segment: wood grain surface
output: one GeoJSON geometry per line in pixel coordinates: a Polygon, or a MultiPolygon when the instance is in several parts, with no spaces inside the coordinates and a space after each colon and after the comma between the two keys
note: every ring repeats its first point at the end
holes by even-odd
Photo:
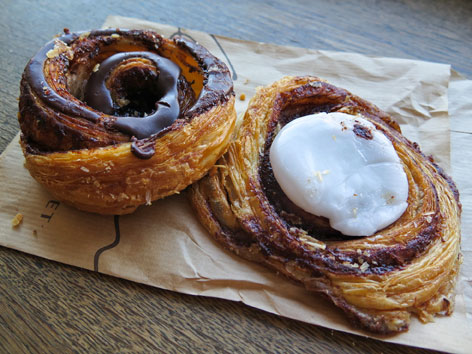
{"type": "MultiPolygon", "coordinates": [[[[178,353],[232,352],[325,353],[329,352],[352,353],[426,353],[431,351],[386,343],[330,330],[275,316],[234,302],[179,294],[79,269],[0,247],[0,352],[155,352],[178,353]]],[[[42,45],[65,27],[74,31],[100,27],[108,15],[113,14],[133,17],[248,40],[320,49],[360,52],[364,54],[418,59],[451,64],[454,69],[472,79],[472,45],[472,2],[468,0],[418,0],[300,1],[290,0],[268,1],[142,1],[63,1],[1,0],[0,8],[0,152],[18,132],[17,105],[20,77],[28,60],[42,45]]],[[[470,145],[472,128],[453,132],[453,141],[470,145]]]]}

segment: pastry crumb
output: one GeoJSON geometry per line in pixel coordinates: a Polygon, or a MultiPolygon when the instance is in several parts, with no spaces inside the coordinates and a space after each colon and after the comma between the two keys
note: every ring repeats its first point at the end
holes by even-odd
{"type": "Polygon", "coordinates": [[[13,218],[11,222],[12,226],[12,227],[16,227],[20,225],[23,219],[23,215],[21,213],[17,213],[15,217],[13,218]]]}
{"type": "Polygon", "coordinates": [[[59,55],[59,53],[57,49],[58,48],[56,48],[49,50],[46,54],[47,58],[51,59],[54,58],[59,55]]]}
{"type": "Polygon", "coordinates": [[[249,79],[245,79],[244,84],[247,84],[251,81],[249,79]]]}
{"type": "Polygon", "coordinates": [[[243,101],[246,99],[246,96],[243,92],[240,96],[240,100],[243,101]]]}
{"type": "Polygon", "coordinates": [[[311,81],[313,82],[309,82],[308,85],[314,88],[320,88],[322,87],[322,83],[317,81],[311,81]]]}
{"type": "Polygon", "coordinates": [[[146,205],[152,205],[151,191],[149,190],[147,190],[145,195],[146,205]]]}
{"type": "Polygon", "coordinates": [[[366,262],[365,262],[360,266],[360,270],[364,272],[365,271],[369,268],[369,264],[366,262]]]}

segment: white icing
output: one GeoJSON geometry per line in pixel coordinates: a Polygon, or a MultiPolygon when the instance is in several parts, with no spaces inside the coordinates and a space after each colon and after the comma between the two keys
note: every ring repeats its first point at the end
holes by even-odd
{"type": "Polygon", "coordinates": [[[270,150],[270,160],[275,178],[288,198],[299,207],[312,214],[329,218],[331,227],[349,236],[368,236],[389,225],[400,217],[407,208],[408,182],[406,174],[391,141],[371,123],[361,117],[337,112],[314,114],[296,119],[283,127],[274,140],[270,150]],[[354,126],[359,127],[368,134],[371,139],[355,135],[354,126]]]}

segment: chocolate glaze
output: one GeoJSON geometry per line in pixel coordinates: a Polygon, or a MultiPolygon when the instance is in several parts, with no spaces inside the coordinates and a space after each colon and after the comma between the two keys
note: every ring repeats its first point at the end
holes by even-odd
{"type": "MultiPolygon", "coordinates": [[[[44,64],[47,57],[47,53],[51,50],[53,50],[57,42],[61,41],[68,45],[79,37],[77,34],[69,34],[57,38],[47,43],[30,61],[25,68],[24,77],[25,81],[30,85],[32,90],[43,102],[47,102],[48,106],[57,110],[60,112],[85,118],[94,121],[99,119],[100,115],[68,99],[64,98],[51,88],[44,75],[44,64]]],[[[67,64],[69,60],[66,57],[62,55],[62,58],[67,64]]]]}
{"type": "Polygon", "coordinates": [[[156,84],[158,90],[162,95],[156,103],[156,109],[151,115],[139,118],[135,117],[117,117],[110,126],[139,139],[143,139],[160,132],[160,131],[173,123],[179,115],[178,93],[177,86],[180,69],[175,63],[154,53],[140,52],[126,52],[116,54],[109,57],[101,63],[98,71],[92,74],[86,86],[85,95],[85,100],[91,107],[109,115],[115,115],[116,109],[110,91],[106,86],[106,81],[112,70],[121,63],[132,58],[143,58],[148,59],[154,63],[159,72],[156,84]]]}
{"type": "Polygon", "coordinates": [[[131,149],[132,153],[139,158],[144,159],[150,159],[155,153],[155,139],[147,139],[139,140],[135,138],[132,138],[132,142],[131,149]]]}
{"type": "MultiPolygon", "coordinates": [[[[203,47],[184,38],[175,38],[174,42],[197,61],[199,67],[193,68],[203,75],[204,85],[198,98],[183,75],[176,74],[177,65],[160,55],[164,39],[152,31],[108,29],[92,31],[88,33],[67,33],[46,44],[30,61],[27,65],[22,79],[20,101],[20,123],[23,134],[24,143],[33,147],[31,151],[49,152],[96,147],[119,143],[124,139],[130,141],[132,137],[154,140],[172,129],[179,117],[187,121],[219,104],[227,101],[234,93],[229,71],[221,61],[212,55],[203,47]],[[160,94],[153,110],[138,113],[143,117],[135,118],[117,109],[112,111],[100,104],[90,103],[90,106],[81,101],[82,97],[73,97],[67,88],[66,72],[73,74],[82,61],[99,57],[102,49],[120,40],[121,36],[149,52],[133,54],[152,61],[158,68],[156,74],[160,94]],[[73,58],[66,52],[52,58],[55,72],[60,74],[55,80],[62,83],[65,89],[54,90],[49,84],[44,70],[49,51],[54,49],[59,40],[63,42],[73,54],[73,58]],[[98,133],[89,133],[88,129],[100,131],[98,133]],[[173,105],[177,98],[179,105],[173,105]],[[53,132],[46,132],[52,128],[53,132]],[[66,138],[71,134],[73,138],[66,138]]],[[[148,142],[133,142],[133,150],[137,157],[149,156],[149,148],[145,154],[136,153],[143,150],[138,146],[149,146],[148,142]]],[[[116,60],[110,59],[112,63],[119,65],[120,59],[132,54],[125,53],[122,57],[118,56],[116,60]]],[[[106,99],[108,108],[111,103],[106,99]]],[[[181,122],[175,127],[181,127],[181,122]]]]}
{"type": "Polygon", "coordinates": [[[192,117],[200,114],[211,108],[216,103],[222,103],[228,100],[232,96],[234,95],[233,86],[230,73],[228,69],[224,63],[217,59],[202,46],[183,37],[178,37],[173,40],[179,47],[183,48],[193,55],[193,57],[196,58],[199,65],[203,70],[205,74],[205,82],[197,101],[193,107],[186,113],[186,117],[192,117]]]}

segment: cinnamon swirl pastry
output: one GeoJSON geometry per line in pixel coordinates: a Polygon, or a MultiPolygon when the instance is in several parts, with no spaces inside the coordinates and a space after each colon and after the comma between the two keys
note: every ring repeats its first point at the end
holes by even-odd
{"type": "Polygon", "coordinates": [[[287,77],[259,90],[252,99],[236,136],[223,156],[203,179],[192,186],[191,199],[201,221],[213,237],[228,249],[246,259],[262,263],[302,285],[308,290],[325,295],[340,308],[354,325],[379,334],[407,331],[412,313],[425,323],[438,314],[449,315],[453,310],[453,293],[460,262],[460,205],[458,192],[452,180],[429,158],[422,154],[417,144],[408,141],[401,133],[398,125],[386,114],[373,105],[343,89],[334,86],[316,77],[287,77]],[[303,151],[305,139],[311,148],[309,152],[303,151]],[[332,149],[340,149],[336,159],[332,155],[332,149]],[[393,203],[394,198],[405,199],[393,203]],[[313,129],[314,135],[305,135],[313,129]]]}
{"type": "Polygon", "coordinates": [[[203,176],[226,149],[236,120],[232,80],[226,65],[200,45],[184,38],[166,39],[151,31],[109,29],[80,33],[67,33],[45,45],[27,64],[22,78],[19,108],[19,119],[21,130],[21,143],[26,160],[26,165],[32,176],[57,198],[82,210],[104,214],[124,214],[133,212],[138,206],[178,192],[203,176]]]}

